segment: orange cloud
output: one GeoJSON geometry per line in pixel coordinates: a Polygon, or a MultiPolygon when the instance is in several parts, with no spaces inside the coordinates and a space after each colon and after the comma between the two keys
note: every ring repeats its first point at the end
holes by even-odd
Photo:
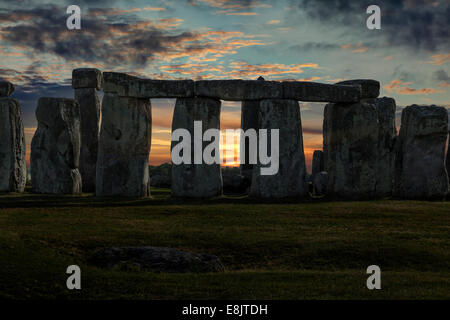
{"type": "Polygon", "coordinates": [[[281,64],[264,64],[254,65],[248,64],[244,62],[231,62],[230,65],[231,71],[225,73],[232,78],[254,78],[258,76],[272,76],[279,77],[291,74],[291,75],[304,73],[303,68],[319,68],[318,64],[314,63],[296,64],[289,65],[281,64]]]}
{"type": "Polygon", "coordinates": [[[427,95],[437,93],[443,93],[443,91],[434,89],[432,88],[422,88],[418,89],[407,87],[407,85],[413,84],[410,82],[402,82],[401,80],[397,79],[392,81],[388,84],[382,87],[385,89],[390,93],[394,91],[398,94],[405,95],[415,95],[422,94],[427,95]]]}
{"type": "Polygon", "coordinates": [[[431,55],[431,60],[428,62],[429,64],[438,65],[438,66],[444,64],[448,62],[450,62],[450,54],[437,54],[432,56],[431,55]]]}
{"type": "Polygon", "coordinates": [[[341,44],[341,49],[345,50],[353,48],[352,52],[355,53],[365,53],[369,48],[365,46],[364,47],[361,42],[356,45],[351,44],[349,43],[342,45],[341,44]]]}

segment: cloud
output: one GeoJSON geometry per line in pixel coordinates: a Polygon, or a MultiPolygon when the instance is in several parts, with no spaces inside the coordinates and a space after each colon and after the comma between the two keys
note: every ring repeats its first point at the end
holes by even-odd
{"type": "Polygon", "coordinates": [[[440,87],[445,88],[450,87],[450,77],[447,73],[447,72],[442,69],[438,70],[433,73],[433,80],[437,82],[438,82],[440,87]]]}
{"type": "Polygon", "coordinates": [[[344,50],[351,49],[351,52],[356,53],[364,53],[369,49],[368,46],[362,44],[362,42],[359,42],[359,43],[355,45],[349,43],[339,46],[344,50]]]}
{"type": "MultiPolygon", "coordinates": [[[[371,31],[370,36],[376,40],[381,39],[385,46],[402,46],[422,50],[432,51],[450,48],[450,18],[450,2],[446,0],[385,0],[379,3],[381,10],[381,32],[371,31]]],[[[368,16],[365,9],[372,3],[365,1],[327,0],[290,0],[291,6],[290,15],[292,19],[299,19],[294,13],[296,8],[298,13],[328,25],[345,28],[347,33],[360,36],[364,34],[367,38],[366,20],[368,16]]]]}
{"type": "Polygon", "coordinates": [[[439,93],[443,93],[443,91],[442,90],[438,90],[431,88],[422,88],[418,89],[407,87],[407,86],[412,84],[412,82],[404,82],[398,79],[394,80],[393,80],[388,84],[382,87],[385,89],[390,93],[394,91],[398,94],[403,95],[417,95],[421,94],[426,95],[439,93]]]}
{"type": "Polygon", "coordinates": [[[288,65],[282,64],[257,64],[253,65],[242,61],[240,62],[231,62],[230,65],[231,71],[226,72],[227,75],[232,78],[256,78],[260,76],[267,77],[273,77],[277,78],[284,77],[285,79],[291,76],[300,74],[304,72],[303,69],[308,68],[316,69],[319,68],[318,64],[314,63],[292,64],[288,65]]]}
{"type": "Polygon", "coordinates": [[[450,54],[437,54],[432,56],[431,57],[431,58],[429,62],[428,62],[429,64],[438,65],[438,66],[446,63],[450,62],[450,54]]]}

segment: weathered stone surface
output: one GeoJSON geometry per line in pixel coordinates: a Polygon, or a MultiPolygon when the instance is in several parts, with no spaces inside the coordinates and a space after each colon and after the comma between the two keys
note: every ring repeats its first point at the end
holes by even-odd
{"type": "Polygon", "coordinates": [[[117,94],[120,96],[142,98],[185,98],[194,96],[194,80],[165,80],[143,79],[125,74],[110,72],[104,72],[104,91],[117,94]]]}
{"type": "Polygon", "coordinates": [[[0,80],[0,97],[8,97],[13,93],[15,88],[13,84],[11,82],[3,80],[0,80]]]}
{"type": "MultiPolygon", "coordinates": [[[[260,163],[254,166],[250,195],[254,197],[267,198],[276,198],[291,197],[302,198],[307,196],[308,192],[306,181],[306,172],[305,159],[303,147],[302,129],[299,103],[294,100],[274,100],[270,99],[261,101],[259,111],[259,129],[279,129],[279,169],[277,174],[273,175],[262,175],[260,169],[264,166],[260,163]]],[[[268,142],[268,150],[272,150],[271,142],[269,137],[268,142]]]]}
{"type": "Polygon", "coordinates": [[[382,98],[376,99],[376,106],[378,121],[378,134],[377,177],[376,192],[378,197],[388,197],[392,195],[395,166],[395,144],[397,136],[397,132],[395,122],[396,105],[395,100],[391,98],[384,97],[382,98]]]}
{"type": "Polygon", "coordinates": [[[103,98],[102,109],[102,121],[99,142],[96,177],[96,196],[105,196],[146,197],[150,195],[149,171],[148,162],[151,144],[151,129],[152,123],[150,99],[143,99],[120,97],[115,94],[105,93],[103,98]]]}
{"type": "Polygon", "coordinates": [[[328,173],[324,171],[323,171],[316,173],[313,177],[313,182],[314,194],[317,196],[325,195],[327,191],[328,179],[328,173]]]}
{"type": "Polygon", "coordinates": [[[378,139],[378,129],[377,112],[374,99],[363,100],[359,103],[349,104],[344,103],[338,104],[327,104],[324,111],[323,137],[324,143],[325,170],[328,174],[328,186],[327,191],[329,196],[350,199],[368,199],[376,196],[378,139]]]}
{"type": "Polygon", "coordinates": [[[38,105],[36,111],[36,116],[38,123],[38,127],[32,140],[31,147],[31,167],[32,189],[34,193],[69,194],[77,194],[82,192],[82,183],[81,176],[78,169],[79,164],[80,142],[80,114],[79,105],[74,99],[58,98],[39,98],[38,105]]]}
{"type": "Polygon", "coordinates": [[[405,108],[402,112],[401,126],[398,139],[396,160],[395,161],[395,179],[394,192],[395,196],[405,199],[443,199],[448,192],[448,178],[445,166],[445,148],[448,132],[448,118],[447,111],[444,107],[428,106],[420,106],[414,105],[405,108]]]}
{"type": "Polygon", "coordinates": [[[366,199],[386,197],[392,195],[393,167],[393,160],[395,156],[395,141],[396,137],[395,120],[395,101],[389,97],[380,99],[363,99],[360,103],[350,104],[345,103],[335,104],[328,104],[325,108],[323,129],[325,170],[328,174],[328,194],[333,197],[348,199],[366,199]]]}
{"type": "Polygon", "coordinates": [[[350,80],[342,81],[335,84],[340,85],[345,85],[356,86],[360,85],[362,90],[362,94],[361,98],[365,99],[370,98],[378,98],[380,91],[380,82],[375,80],[367,79],[357,79],[353,80],[350,80]]]}
{"type": "Polygon", "coordinates": [[[218,99],[233,101],[254,100],[283,98],[283,90],[281,82],[253,80],[204,80],[195,82],[195,95],[201,97],[208,97],[218,99]]]}
{"type": "Polygon", "coordinates": [[[357,85],[358,86],[338,85],[317,83],[311,82],[299,82],[294,81],[290,82],[282,82],[283,90],[283,98],[308,102],[357,102],[361,100],[362,94],[361,86],[357,85]]]}
{"type": "Polygon", "coordinates": [[[103,81],[102,77],[102,73],[100,70],[93,68],[81,68],[72,70],[72,86],[74,89],[85,88],[95,88],[99,90],[102,88],[103,81]]]}
{"type": "Polygon", "coordinates": [[[117,86],[119,96],[125,96],[143,98],[185,98],[194,96],[194,80],[163,80],[141,79],[137,80],[133,79],[120,86],[117,86]]]}
{"type": "Polygon", "coordinates": [[[21,110],[19,102],[16,99],[4,97],[0,99],[0,192],[23,192],[25,187],[27,174],[26,161],[25,140],[23,124],[21,116],[21,110]]]}
{"type": "MultiPolygon", "coordinates": [[[[448,147],[446,161],[446,168],[449,181],[449,194],[450,192],[450,147],[448,147]]],[[[449,138],[450,136],[450,130],[449,132],[449,138]]]]}
{"type": "MultiPolygon", "coordinates": [[[[218,196],[222,194],[222,177],[220,168],[220,164],[204,164],[194,164],[194,121],[201,121],[203,133],[209,129],[220,129],[220,115],[221,101],[208,98],[181,98],[176,101],[172,126],[172,132],[178,129],[187,129],[191,135],[191,164],[173,164],[172,169],[172,196],[177,197],[204,198],[218,196]]],[[[171,150],[180,142],[172,141],[171,150]]],[[[203,142],[202,153],[206,146],[212,142],[203,142]]]]}
{"type": "Polygon", "coordinates": [[[183,273],[224,272],[224,267],[217,256],[197,253],[192,253],[171,248],[155,247],[113,247],[99,250],[91,257],[90,262],[101,267],[108,268],[117,268],[121,270],[136,270],[161,273],[183,273]]]}
{"type": "Polygon", "coordinates": [[[79,89],[75,89],[75,100],[79,103],[80,107],[81,131],[81,140],[80,161],[79,170],[81,174],[83,182],[83,192],[95,193],[96,166],[98,151],[99,124],[100,118],[100,103],[96,88],[81,88],[79,89]]]}
{"type": "Polygon", "coordinates": [[[106,93],[123,93],[124,91],[123,87],[124,87],[128,86],[128,82],[131,81],[138,81],[139,79],[138,77],[132,76],[124,73],[110,72],[103,72],[103,91],[106,93]]]}
{"type": "Polygon", "coordinates": [[[313,154],[312,167],[312,174],[313,176],[318,173],[324,171],[324,160],[323,151],[321,150],[315,150],[313,154]]]}
{"type": "MultiPolygon", "coordinates": [[[[241,129],[245,131],[250,129],[254,129],[258,134],[258,119],[260,100],[253,101],[243,101],[241,109],[241,129]]],[[[248,137],[245,141],[245,153],[240,155],[240,157],[243,157],[244,163],[240,165],[241,173],[242,175],[251,180],[252,178],[253,166],[255,165],[250,164],[249,153],[250,148],[249,141],[248,137]]]]}

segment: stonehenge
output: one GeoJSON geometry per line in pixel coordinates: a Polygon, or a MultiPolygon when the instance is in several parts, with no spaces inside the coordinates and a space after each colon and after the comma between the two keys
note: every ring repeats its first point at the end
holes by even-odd
{"type": "MultiPolygon", "coordinates": [[[[443,199],[449,192],[450,151],[445,155],[448,126],[447,110],[443,107],[414,105],[403,109],[399,135],[395,123],[396,101],[387,97],[379,98],[380,82],[368,79],[347,80],[334,84],[293,81],[266,81],[261,77],[257,80],[164,80],[144,79],[124,73],[106,72],[91,68],[73,69],[72,84],[75,99],[57,98],[40,98],[36,111],[38,127],[31,144],[31,163],[32,193],[73,194],[95,191],[95,196],[150,197],[150,180],[148,164],[151,147],[152,115],[150,98],[176,98],[172,126],[172,197],[209,198],[222,195],[223,184],[220,166],[220,124],[221,100],[242,101],[241,128],[243,132],[253,129],[260,135],[257,151],[263,150],[256,164],[250,164],[250,139],[246,138],[240,167],[241,177],[250,183],[249,196],[257,198],[286,198],[306,199],[308,195],[307,178],[299,102],[326,102],[323,121],[323,151],[315,150],[313,157],[311,180],[315,195],[325,195],[329,198],[357,200],[395,197],[403,199],[443,199]],[[98,90],[103,90],[102,115],[98,95],[98,90]],[[184,140],[181,128],[195,139],[184,140]],[[204,159],[206,153],[212,161],[196,161],[199,155],[204,159]],[[274,167],[271,162],[274,154],[278,156],[274,167]],[[200,129],[201,141],[195,138],[200,129]],[[173,154],[178,154],[179,162],[173,158],[173,154]]],[[[25,144],[20,106],[17,100],[8,97],[14,90],[14,85],[6,81],[0,81],[0,192],[23,192],[26,181],[25,144]]]]}
{"type": "MultiPolygon", "coordinates": [[[[295,197],[300,199],[305,198],[307,194],[305,156],[304,157],[302,131],[299,102],[295,100],[279,99],[266,99],[261,101],[259,109],[258,126],[261,129],[279,129],[279,165],[278,172],[273,175],[262,175],[260,168],[266,166],[259,161],[257,165],[254,164],[250,196],[261,198],[274,198],[295,197]]],[[[271,138],[267,140],[267,150],[274,152],[271,138]]]]}
{"type": "Polygon", "coordinates": [[[21,108],[19,102],[13,98],[8,97],[14,91],[14,87],[9,81],[0,81],[0,171],[0,192],[23,192],[25,188],[27,173],[26,159],[25,140],[24,130],[21,113],[21,108]]]}
{"type": "MultiPolygon", "coordinates": [[[[194,153],[202,153],[206,152],[205,147],[210,143],[206,143],[202,140],[198,146],[194,139],[189,140],[191,153],[183,156],[190,158],[186,162],[179,164],[174,163],[174,159],[172,159],[173,164],[172,169],[172,197],[206,198],[222,195],[222,177],[219,163],[208,164],[206,163],[196,164],[194,153]]],[[[194,121],[201,122],[201,130],[205,131],[209,129],[220,129],[220,115],[221,103],[218,99],[204,98],[179,98],[176,102],[172,126],[172,133],[179,129],[186,129],[193,138],[195,133],[194,121]]],[[[213,155],[220,158],[219,151],[219,141],[214,141],[216,148],[213,155]]],[[[172,141],[171,150],[173,153],[176,144],[174,139],[179,137],[172,136],[172,141]]]]}
{"type": "Polygon", "coordinates": [[[121,97],[114,93],[104,93],[102,105],[102,120],[99,140],[96,176],[96,196],[146,197],[150,195],[150,181],[148,163],[151,145],[151,133],[152,125],[151,104],[149,99],[128,97],[121,97]]]}
{"type": "Polygon", "coordinates": [[[72,86],[74,89],[74,94],[75,100],[80,104],[80,122],[81,138],[80,161],[79,169],[83,182],[83,192],[87,192],[91,193],[95,192],[96,166],[98,151],[98,142],[100,118],[100,101],[97,93],[102,87],[102,76],[101,71],[96,69],[81,68],[79,69],[74,69],[72,75],[72,86]]]}
{"type": "Polygon", "coordinates": [[[444,107],[411,105],[402,111],[401,126],[398,138],[397,151],[395,162],[395,175],[394,196],[404,199],[423,199],[427,200],[442,199],[447,195],[448,191],[449,182],[445,166],[445,149],[448,133],[448,116],[447,111],[444,107]]]}
{"type": "Polygon", "coordinates": [[[36,117],[38,122],[38,126],[31,143],[31,164],[32,192],[37,193],[60,194],[78,194],[82,192],[82,182],[80,173],[78,169],[79,163],[80,143],[80,114],[79,105],[74,99],[58,98],[40,98],[36,110],[36,117]]]}

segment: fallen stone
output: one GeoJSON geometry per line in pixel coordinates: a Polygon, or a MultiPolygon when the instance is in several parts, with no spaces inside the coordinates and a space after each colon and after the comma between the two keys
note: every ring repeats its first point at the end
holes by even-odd
{"type": "Polygon", "coordinates": [[[312,174],[313,176],[318,173],[324,171],[324,160],[323,151],[321,150],[315,150],[313,154],[312,167],[312,174]]]}
{"type": "Polygon", "coordinates": [[[270,81],[250,80],[204,80],[195,82],[195,95],[199,97],[206,97],[224,100],[235,101],[251,100],[272,99],[283,98],[283,90],[281,82],[270,81]]]}
{"type": "MultiPolygon", "coordinates": [[[[220,164],[204,164],[193,164],[194,144],[194,121],[201,121],[203,133],[209,129],[220,129],[220,117],[221,101],[207,98],[181,98],[176,101],[173,118],[172,129],[172,133],[177,129],[186,129],[191,135],[191,164],[172,164],[172,197],[206,198],[213,197],[222,195],[222,177],[220,168],[220,164]]],[[[203,141],[202,153],[207,145],[211,143],[203,141]]],[[[180,142],[172,141],[171,150],[180,142]]]]}
{"type": "Polygon", "coordinates": [[[80,161],[79,170],[81,174],[83,182],[83,192],[90,193],[95,192],[96,167],[98,152],[99,129],[100,115],[100,103],[96,88],[81,88],[79,89],[75,89],[75,100],[80,104],[81,134],[81,140],[80,161]]]}
{"type": "Polygon", "coordinates": [[[8,97],[13,93],[15,88],[13,84],[11,82],[2,80],[0,82],[0,97],[8,97]]]}
{"type": "Polygon", "coordinates": [[[115,94],[105,93],[103,98],[102,109],[102,121],[99,141],[96,178],[96,196],[146,197],[150,195],[149,170],[148,163],[151,144],[151,129],[152,125],[151,106],[149,99],[143,99],[120,97],[115,94]]]}
{"type": "Polygon", "coordinates": [[[315,174],[313,178],[313,183],[314,193],[316,196],[320,196],[325,195],[327,191],[328,179],[328,173],[324,171],[315,174]]]}
{"type": "Polygon", "coordinates": [[[211,255],[187,252],[171,248],[155,247],[113,247],[99,250],[92,255],[90,262],[100,267],[107,268],[115,268],[126,271],[136,271],[134,270],[162,273],[195,273],[218,272],[224,272],[224,267],[217,256],[211,255]]]}
{"type": "Polygon", "coordinates": [[[376,106],[378,121],[378,149],[377,172],[376,176],[377,178],[376,191],[377,197],[383,198],[391,196],[393,191],[393,184],[395,168],[395,144],[397,136],[397,133],[395,121],[396,105],[395,100],[391,98],[384,97],[382,98],[376,99],[376,106]]]}
{"type": "Polygon", "coordinates": [[[102,77],[102,73],[100,70],[93,68],[81,68],[72,70],[72,86],[74,89],[85,88],[95,88],[99,90],[102,88],[103,81],[102,77]]]}
{"type": "Polygon", "coordinates": [[[402,112],[401,126],[398,139],[397,152],[395,167],[395,179],[394,192],[395,196],[405,199],[444,199],[448,192],[449,183],[445,165],[445,149],[448,132],[448,117],[447,110],[443,107],[414,105],[405,108],[402,112]]]}
{"type": "Polygon", "coordinates": [[[329,196],[346,199],[368,199],[376,197],[377,175],[378,129],[377,110],[375,104],[375,98],[352,104],[345,103],[333,104],[327,104],[324,111],[323,140],[325,163],[325,170],[328,174],[328,183],[327,192],[329,196]]]}
{"type": "Polygon", "coordinates": [[[290,82],[282,82],[283,90],[283,98],[308,102],[358,102],[362,96],[361,86],[357,85],[358,86],[338,85],[317,83],[311,82],[301,82],[294,81],[290,82]]]}
{"type": "Polygon", "coordinates": [[[0,192],[23,192],[25,187],[27,174],[25,142],[24,129],[21,114],[21,110],[19,102],[16,99],[3,97],[0,100],[0,187],[0,192]]]}
{"type": "Polygon", "coordinates": [[[79,164],[80,142],[80,114],[79,105],[74,99],[58,98],[39,98],[38,105],[36,111],[36,117],[38,122],[38,126],[31,144],[31,167],[32,189],[33,193],[66,194],[79,194],[82,190],[82,180],[78,168],[79,164]]]}
{"type": "Polygon", "coordinates": [[[376,98],[379,96],[380,90],[380,82],[375,80],[365,79],[357,79],[355,80],[350,80],[342,81],[335,84],[340,85],[345,85],[356,86],[360,85],[362,90],[362,94],[361,98],[363,99],[372,98],[376,98]]]}
{"type": "MultiPolygon", "coordinates": [[[[279,129],[279,171],[274,175],[261,175],[261,168],[265,167],[260,163],[254,166],[250,195],[259,198],[281,198],[288,197],[305,198],[308,194],[308,189],[306,183],[306,172],[305,159],[303,147],[302,129],[299,103],[294,100],[271,100],[262,100],[260,104],[259,119],[258,125],[260,129],[279,129]]],[[[269,145],[268,150],[272,150],[270,144],[270,137],[268,140],[269,145]]]]}

